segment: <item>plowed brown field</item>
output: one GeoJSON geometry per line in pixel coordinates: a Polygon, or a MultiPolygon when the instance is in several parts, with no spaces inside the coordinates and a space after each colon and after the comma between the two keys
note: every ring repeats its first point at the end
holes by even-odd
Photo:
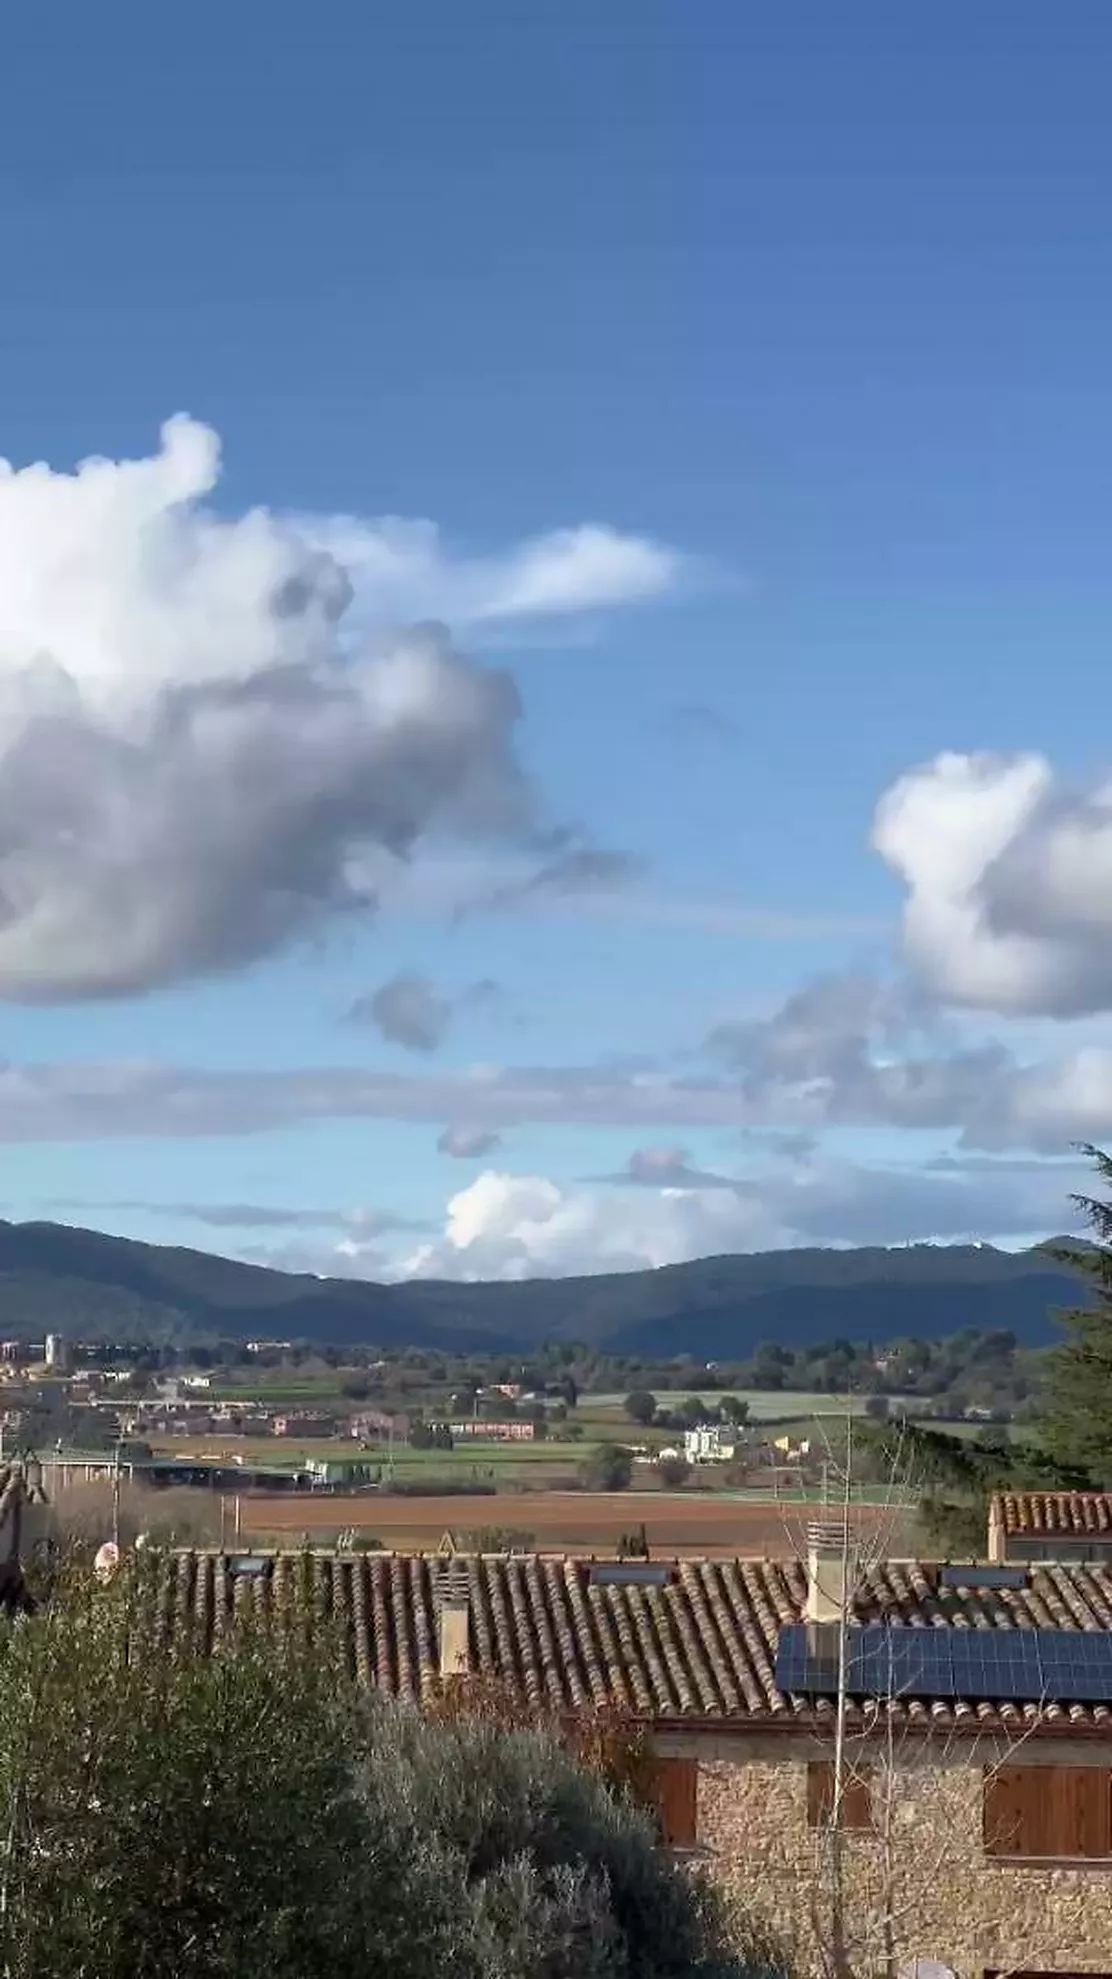
{"type": "MultiPolygon", "coordinates": [[[[719,1497],[706,1494],[604,1494],[537,1492],[417,1498],[385,1495],[243,1498],[242,1527],[245,1534],[289,1534],[291,1541],[352,1527],[372,1533],[388,1548],[399,1551],[433,1551],[447,1530],[460,1542],[467,1533],[494,1526],[528,1532],[539,1550],[612,1556],[621,1535],[644,1524],[653,1552],[676,1555],[790,1558],[801,1553],[807,1521],[821,1515],[817,1505],[719,1497]]],[[[855,1521],[883,1536],[884,1548],[896,1557],[905,1556],[914,1542],[909,1519],[887,1510],[856,1506],[855,1521]]]]}

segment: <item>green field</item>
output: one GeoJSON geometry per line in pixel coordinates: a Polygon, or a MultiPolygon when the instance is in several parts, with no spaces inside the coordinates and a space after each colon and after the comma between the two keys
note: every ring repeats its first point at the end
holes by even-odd
{"type": "MultiPolygon", "coordinates": [[[[844,1397],[824,1391],[772,1390],[738,1390],[728,1391],[731,1395],[748,1404],[750,1420],[762,1422],[778,1422],[816,1416],[845,1416],[847,1409],[855,1415],[864,1413],[866,1398],[861,1396],[844,1397]]],[[[613,1422],[624,1422],[628,1432],[635,1433],[636,1429],[624,1415],[624,1394],[585,1395],[580,1396],[577,1418],[605,1416],[613,1422]]],[[[691,1389],[671,1391],[652,1390],[660,1407],[678,1406],[692,1394],[707,1403],[708,1412],[716,1410],[723,1397],[718,1391],[701,1391],[694,1383],[691,1389]]]]}
{"type": "MultiPolygon", "coordinates": [[[[750,1421],[805,1435],[815,1420],[866,1416],[868,1397],[838,1395],[828,1391],[735,1389],[727,1392],[748,1405],[750,1421]]],[[[624,1439],[645,1440],[645,1436],[668,1436],[668,1432],[653,1430],[644,1433],[624,1415],[624,1394],[582,1394],[575,1417],[589,1432],[593,1423],[611,1430],[621,1429],[624,1439]]],[[[701,1391],[695,1383],[690,1390],[652,1390],[660,1407],[676,1406],[693,1394],[706,1402],[709,1411],[715,1410],[723,1398],[719,1391],[701,1391]]],[[[953,1434],[976,1435],[985,1428],[983,1422],[951,1422],[939,1419],[934,1426],[953,1434]]],[[[904,1409],[914,1418],[923,1405],[916,1397],[892,1396],[888,1398],[891,1413],[898,1414],[904,1409]]]]}

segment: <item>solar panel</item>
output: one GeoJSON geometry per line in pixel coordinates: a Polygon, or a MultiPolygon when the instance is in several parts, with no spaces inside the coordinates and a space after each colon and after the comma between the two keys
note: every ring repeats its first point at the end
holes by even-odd
{"type": "Polygon", "coordinates": [[[953,1694],[960,1697],[996,1699],[1002,1701],[1038,1700],[1045,1692],[1036,1636],[1039,1631],[1020,1629],[954,1629],[953,1634],[953,1694]]]}
{"type": "Polygon", "coordinates": [[[591,1563],[589,1579],[591,1585],[641,1585],[653,1587],[663,1587],[671,1580],[672,1569],[667,1563],[652,1564],[640,1561],[625,1563],[591,1563]]]}
{"type": "Polygon", "coordinates": [[[1045,1695],[1064,1701],[1112,1700],[1112,1640],[1101,1634],[1092,1634],[1082,1631],[1044,1631],[1038,1631],[1045,1695]]]}
{"type": "Polygon", "coordinates": [[[271,1562],[268,1555],[240,1555],[229,1557],[227,1564],[229,1572],[236,1578],[263,1578],[270,1572],[271,1562]]]}
{"type": "MultiPolygon", "coordinates": [[[[850,1696],[922,1696],[1001,1701],[1112,1701],[1112,1633],[1064,1629],[923,1627],[896,1624],[851,1626],[846,1638],[845,1687],[850,1696]]],[[[780,1630],[775,1678],[778,1689],[820,1696],[837,1694],[839,1680],[837,1626],[791,1625],[780,1630]]]]}
{"type": "Polygon", "coordinates": [[[1027,1568],[978,1564],[944,1565],[939,1570],[939,1586],[946,1588],[1017,1589],[1026,1587],[1030,1579],[1027,1568]]]}

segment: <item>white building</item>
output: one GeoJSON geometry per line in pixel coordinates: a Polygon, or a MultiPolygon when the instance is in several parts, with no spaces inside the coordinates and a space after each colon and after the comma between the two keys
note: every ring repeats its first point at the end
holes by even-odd
{"type": "Polygon", "coordinates": [[[736,1434],[732,1426],[719,1424],[702,1424],[685,1432],[684,1453],[688,1461],[695,1464],[732,1461],[736,1446],[736,1434]]]}

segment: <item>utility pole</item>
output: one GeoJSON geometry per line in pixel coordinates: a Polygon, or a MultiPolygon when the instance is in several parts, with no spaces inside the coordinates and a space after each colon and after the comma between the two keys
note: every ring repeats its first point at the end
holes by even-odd
{"type": "Polygon", "coordinates": [[[118,1553],[120,1545],[121,1476],[121,1445],[118,1439],[115,1448],[115,1460],[113,1472],[112,1513],[113,1541],[118,1553]]]}

